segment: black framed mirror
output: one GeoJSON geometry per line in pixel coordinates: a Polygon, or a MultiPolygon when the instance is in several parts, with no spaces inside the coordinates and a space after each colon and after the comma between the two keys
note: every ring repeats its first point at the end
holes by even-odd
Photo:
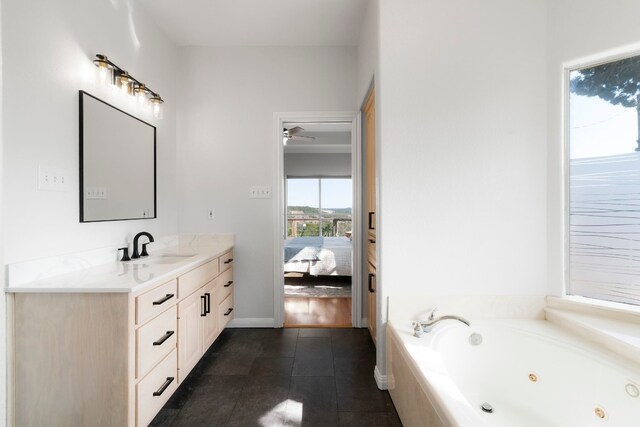
{"type": "Polygon", "coordinates": [[[79,91],[80,113],[80,180],[80,222],[93,222],[148,219],[157,217],[156,183],[156,127],[99,99],[84,91],[79,91]]]}

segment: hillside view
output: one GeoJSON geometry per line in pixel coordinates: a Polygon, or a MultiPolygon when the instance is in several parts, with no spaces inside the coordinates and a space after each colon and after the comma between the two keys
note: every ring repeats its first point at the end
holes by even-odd
{"type": "Polygon", "coordinates": [[[322,227],[322,231],[321,235],[326,237],[345,236],[349,235],[352,229],[351,222],[352,208],[326,208],[320,209],[316,207],[304,206],[288,206],[287,213],[287,236],[316,236],[320,235],[318,218],[321,217],[322,227]]]}
{"type": "MultiPolygon", "coordinates": [[[[288,206],[288,216],[299,216],[303,215],[308,216],[319,216],[319,208],[315,207],[305,206],[288,206]]],[[[352,210],[349,206],[349,208],[322,208],[322,214],[323,218],[343,217],[351,217],[352,210]]]]}

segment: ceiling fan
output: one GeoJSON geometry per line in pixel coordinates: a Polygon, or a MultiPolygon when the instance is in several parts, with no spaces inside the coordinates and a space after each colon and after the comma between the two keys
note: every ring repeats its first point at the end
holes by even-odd
{"type": "Polygon", "coordinates": [[[283,130],[283,141],[285,146],[288,141],[300,141],[311,142],[315,140],[315,137],[309,136],[297,135],[305,130],[301,126],[297,126],[289,129],[285,128],[283,130]]]}

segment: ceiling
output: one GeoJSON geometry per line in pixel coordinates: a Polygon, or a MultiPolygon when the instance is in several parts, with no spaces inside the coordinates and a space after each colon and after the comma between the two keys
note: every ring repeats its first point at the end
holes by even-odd
{"type": "Polygon", "coordinates": [[[177,46],[356,46],[368,0],[175,0],[139,0],[145,9],[162,28],[177,46]]]}
{"type": "Polygon", "coordinates": [[[298,153],[302,154],[333,153],[351,153],[351,122],[346,122],[324,123],[320,122],[314,123],[305,123],[298,122],[294,123],[284,123],[284,128],[292,128],[296,126],[301,126],[304,130],[297,134],[303,136],[310,136],[316,139],[309,141],[289,140],[284,147],[284,152],[290,154],[298,153]]]}

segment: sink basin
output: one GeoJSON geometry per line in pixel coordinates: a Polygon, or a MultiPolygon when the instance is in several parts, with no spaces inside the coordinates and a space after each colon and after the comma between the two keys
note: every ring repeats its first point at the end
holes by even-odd
{"type": "Polygon", "coordinates": [[[150,265],[155,264],[171,264],[183,261],[194,255],[184,255],[166,254],[161,255],[146,257],[134,261],[134,263],[139,264],[146,264],[150,265]]]}
{"type": "Polygon", "coordinates": [[[159,257],[166,258],[182,258],[182,259],[191,257],[195,255],[196,254],[176,254],[166,253],[168,254],[163,254],[159,255],[159,257]]]}

